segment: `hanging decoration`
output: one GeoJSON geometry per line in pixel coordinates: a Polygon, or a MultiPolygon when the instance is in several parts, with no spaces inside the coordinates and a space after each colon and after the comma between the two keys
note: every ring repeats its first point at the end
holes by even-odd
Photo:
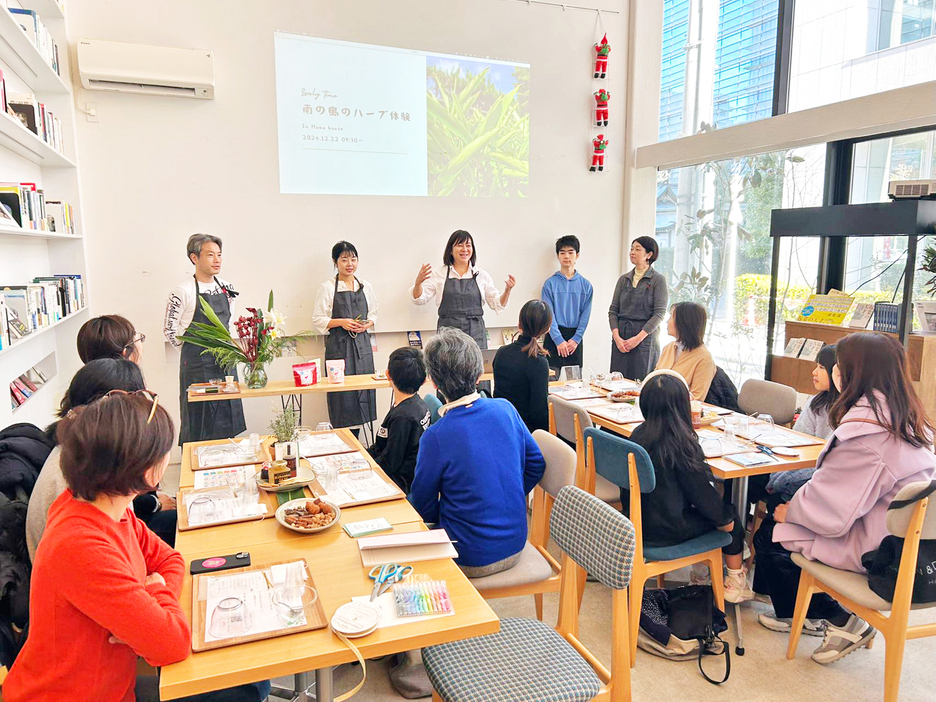
{"type": "Polygon", "coordinates": [[[608,105],[611,95],[606,89],[602,87],[597,92],[593,93],[596,101],[596,117],[595,115],[596,126],[608,126],[608,105]]]}
{"type": "Polygon", "coordinates": [[[592,172],[604,170],[604,153],[608,145],[608,140],[604,138],[604,134],[600,134],[592,141],[593,149],[592,164],[590,168],[592,172]]]}
{"type": "Polygon", "coordinates": [[[594,47],[596,54],[594,77],[602,79],[606,78],[608,62],[608,57],[611,47],[607,40],[607,34],[605,33],[600,43],[596,43],[594,47]]]}

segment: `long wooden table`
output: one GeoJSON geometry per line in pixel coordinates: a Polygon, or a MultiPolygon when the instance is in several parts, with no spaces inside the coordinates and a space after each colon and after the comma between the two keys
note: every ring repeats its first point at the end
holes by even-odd
{"type": "MultiPolygon", "coordinates": [[[[186,568],[180,604],[190,618],[192,610],[192,580],[187,567],[192,560],[248,550],[255,565],[295,558],[306,558],[328,620],[339,606],[357,596],[370,594],[373,584],[361,562],[357,545],[338,525],[318,534],[301,534],[280,526],[271,516],[263,520],[198,529],[177,534],[176,546],[185,559],[186,568]]],[[[293,674],[306,685],[306,673],[315,670],[318,702],[332,700],[331,667],[356,659],[350,649],[327,628],[191,654],[187,660],[162,668],[159,694],[165,700],[293,674]]],[[[366,659],[499,631],[499,619],[451,559],[414,563],[416,571],[447,582],[456,614],[378,630],[354,642],[366,659]]],[[[343,508],[341,522],[387,517],[396,533],[426,529],[413,508],[404,498],[386,502],[343,508]]],[[[183,479],[193,485],[191,444],[183,446],[183,479]]],[[[348,442],[353,436],[347,429],[339,431],[348,442]]],[[[355,447],[367,455],[359,443],[355,447]]]]}

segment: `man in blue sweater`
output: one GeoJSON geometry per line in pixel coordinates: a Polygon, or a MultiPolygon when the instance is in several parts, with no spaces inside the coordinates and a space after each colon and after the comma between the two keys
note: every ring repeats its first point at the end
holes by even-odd
{"type": "Polygon", "coordinates": [[[583,366],[583,336],[590,317],[593,295],[593,288],[590,282],[577,272],[576,264],[580,251],[580,242],[575,235],[565,235],[556,240],[556,252],[561,268],[544,283],[541,296],[553,313],[552,325],[545,338],[544,348],[549,352],[549,365],[558,371],[563,366],[583,366]]]}
{"type": "Polygon", "coordinates": [[[482,353],[473,339],[459,330],[444,327],[426,344],[425,359],[430,377],[447,402],[440,410],[441,419],[424,432],[420,443],[410,500],[425,522],[439,524],[455,542],[459,556],[456,561],[468,577],[481,577],[508,569],[518,562],[527,539],[526,496],[540,480],[545,469],[545,461],[534,439],[508,400],[481,398],[475,388],[483,369],[482,353]]]}

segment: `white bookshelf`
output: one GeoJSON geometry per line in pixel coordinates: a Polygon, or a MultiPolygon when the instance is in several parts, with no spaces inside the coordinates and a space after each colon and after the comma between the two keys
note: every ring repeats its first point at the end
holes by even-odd
{"type": "MultiPolygon", "coordinates": [[[[84,282],[86,297],[90,298],[76,140],[76,112],[72,99],[72,55],[63,14],[56,0],[9,0],[9,6],[20,6],[37,12],[57,43],[61,76],[55,73],[6,9],[0,5],[0,67],[7,84],[7,95],[31,93],[61,120],[65,153],[59,153],[10,115],[0,113],[0,181],[34,183],[45,192],[47,200],[62,200],[75,208],[77,235],[23,228],[11,223],[0,223],[0,286],[27,284],[35,277],[62,274],[80,274],[84,282]]],[[[88,305],[56,322],[38,329],[0,351],[0,429],[13,423],[28,422],[44,427],[51,422],[64,390],[80,363],[76,348],[77,330],[91,316],[88,305]],[[37,366],[49,380],[17,408],[11,407],[9,382],[37,366]]]]}

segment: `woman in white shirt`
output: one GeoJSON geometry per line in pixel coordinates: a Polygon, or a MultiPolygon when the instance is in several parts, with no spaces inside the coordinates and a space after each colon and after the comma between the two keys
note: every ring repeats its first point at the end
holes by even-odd
{"type": "MultiPolygon", "coordinates": [[[[322,283],[317,292],[313,312],[312,325],[318,334],[327,334],[325,349],[325,360],[345,360],[345,375],[371,374],[375,369],[373,355],[368,332],[376,322],[377,300],[372,287],[368,282],[359,280],[355,275],[358,265],[358,253],[354,245],[346,241],[340,241],[332,247],[332,259],[337,270],[335,277],[322,283]]],[[[376,395],[374,390],[327,393],[327,402],[331,424],[337,428],[363,425],[376,419],[376,395]]]]}
{"type": "Polygon", "coordinates": [[[512,275],[508,276],[503,294],[498,291],[490,275],[485,271],[476,267],[477,254],[471,234],[463,230],[457,230],[449,237],[443,257],[444,268],[434,272],[431,264],[427,263],[422,266],[410,291],[414,304],[424,305],[434,298],[438,311],[438,328],[451,327],[459,329],[473,338],[482,350],[488,348],[483,317],[484,302],[497,313],[505,308],[515,281],[512,275]]]}

